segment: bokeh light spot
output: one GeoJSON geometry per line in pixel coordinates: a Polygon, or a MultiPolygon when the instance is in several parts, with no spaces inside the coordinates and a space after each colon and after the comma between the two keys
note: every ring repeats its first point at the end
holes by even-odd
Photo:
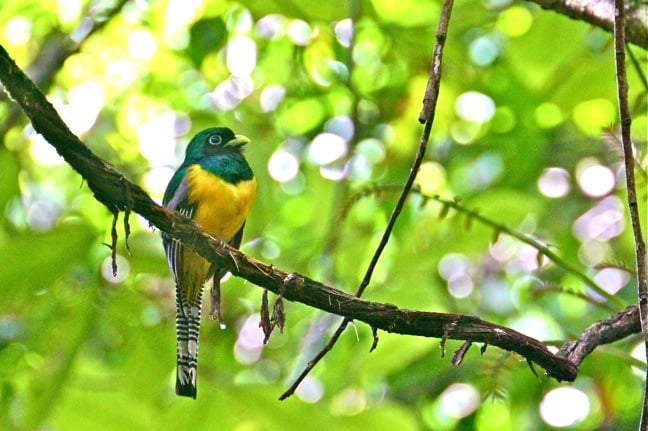
{"type": "Polygon", "coordinates": [[[10,19],[7,23],[5,27],[5,36],[10,43],[16,45],[22,45],[28,42],[31,36],[31,32],[32,28],[30,20],[21,16],[17,16],[10,19]]]}
{"type": "Polygon", "coordinates": [[[419,186],[422,193],[431,196],[440,192],[446,187],[446,180],[445,169],[438,162],[429,161],[422,164],[416,177],[415,183],[419,186]]]}
{"type": "Polygon", "coordinates": [[[352,416],[361,413],[367,406],[367,401],[365,392],[355,388],[346,388],[337,394],[330,403],[330,408],[331,414],[338,416],[352,416]]]}
{"type": "Polygon", "coordinates": [[[174,172],[174,170],[167,166],[156,166],[149,170],[145,176],[144,179],[147,189],[152,193],[160,197],[162,197],[166,188],[166,186],[170,180],[174,172]]]}
{"type": "Polygon", "coordinates": [[[265,239],[262,243],[261,249],[261,253],[264,258],[268,260],[275,260],[281,256],[281,249],[279,245],[274,241],[269,239],[265,239]]]}
{"type": "Polygon", "coordinates": [[[441,394],[439,398],[440,405],[444,413],[453,418],[460,419],[468,416],[476,410],[480,403],[480,397],[478,391],[471,385],[463,383],[453,383],[446,388],[441,394]]]}
{"type": "Polygon", "coordinates": [[[100,111],[103,107],[105,98],[103,87],[93,82],[84,82],[70,88],[67,96],[68,104],[59,107],[66,123],[75,134],[83,134],[89,131],[95,123],[100,111]]]}
{"type": "Polygon", "coordinates": [[[113,87],[119,90],[127,89],[137,78],[137,71],[133,62],[125,59],[121,60],[117,60],[109,63],[106,69],[107,82],[113,87]]]}
{"type": "Polygon", "coordinates": [[[174,48],[179,49],[183,44],[178,42],[183,40],[188,41],[187,27],[195,20],[198,13],[203,4],[203,0],[169,0],[166,6],[165,15],[165,37],[167,44],[174,48]]]}
{"type": "Polygon", "coordinates": [[[595,240],[585,240],[580,246],[577,253],[578,257],[581,262],[589,267],[595,267],[603,262],[610,249],[609,243],[595,240]]]}
{"type": "Polygon", "coordinates": [[[226,111],[232,110],[234,108],[244,99],[251,94],[254,89],[254,83],[250,77],[232,76],[231,78],[220,83],[209,96],[211,100],[217,108],[226,111]]]}
{"type": "Polygon", "coordinates": [[[556,126],[564,121],[564,117],[562,112],[559,106],[555,104],[551,103],[542,103],[536,107],[534,113],[535,121],[541,128],[548,129],[552,128],[556,126]]]}
{"type": "Polygon", "coordinates": [[[514,6],[505,10],[499,14],[496,24],[496,28],[509,37],[518,37],[527,33],[531,28],[533,21],[533,17],[529,11],[529,10],[522,6],[514,6]]]}
{"type": "Polygon", "coordinates": [[[443,256],[440,260],[438,264],[438,271],[442,278],[446,280],[450,280],[452,278],[462,274],[466,271],[468,267],[467,260],[463,255],[455,253],[450,253],[443,256]]]}
{"type": "Polygon", "coordinates": [[[461,118],[478,123],[483,123],[491,119],[495,112],[495,103],[490,97],[482,93],[470,91],[460,95],[456,101],[455,108],[456,112],[461,118]]]}
{"type": "Polygon", "coordinates": [[[250,75],[256,66],[256,60],[257,56],[256,45],[253,40],[252,40],[246,36],[236,36],[228,43],[226,61],[228,69],[234,76],[241,77],[246,77],[250,75]]]}
{"type": "Polygon", "coordinates": [[[245,319],[239,330],[239,334],[234,346],[234,354],[237,361],[243,364],[251,364],[257,361],[260,357],[264,346],[263,343],[263,335],[259,326],[260,319],[258,315],[254,314],[245,319]]]}
{"type": "Polygon", "coordinates": [[[579,186],[586,195],[593,197],[601,197],[606,195],[612,191],[615,186],[615,176],[611,169],[605,166],[598,164],[595,160],[587,158],[580,161],[577,166],[576,171],[576,178],[579,186]]]}
{"type": "Polygon", "coordinates": [[[540,192],[545,196],[551,198],[558,198],[567,195],[570,189],[570,185],[569,181],[570,177],[568,172],[561,168],[551,167],[553,168],[548,168],[543,171],[537,182],[537,186],[540,192]]]}
{"type": "Polygon", "coordinates": [[[133,58],[144,61],[150,59],[157,52],[157,42],[151,33],[146,30],[139,30],[131,33],[128,37],[128,47],[129,53],[133,58]]]}
{"type": "Polygon", "coordinates": [[[296,156],[292,153],[283,149],[279,149],[273,153],[268,162],[268,171],[271,177],[276,181],[283,183],[289,182],[295,178],[299,171],[299,162],[296,156]]]}
{"type": "Polygon", "coordinates": [[[343,138],[335,134],[325,132],[317,135],[310,144],[308,154],[310,160],[319,165],[325,165],[331,163],[345,155],[347,151],[347,143],[343,138]]]}
{"type": "Polygon", "coordinates": [[[318,379],[307,375],[297,388],[294,394],[303,401],[307,403],[316,403],[322,398],[323,394],[323,390],[322,385],[318,379]]]}
{"type": "Polygon", "coordinates": [[[646,345],[642,342],[638,342],[635,346],[631,351],[630,355],[635,359],[639,361],[644,363],[644,367],[638,367],[633,365],[632,368],[633,373],[640,378],[645,379],[646,375],[645,369],[646,359],[646,345]]]}
{"type": "MultiPolygon", "coordinates": [[[[533,314],[528,314],[512,321],[508,326],[526,335],[540,340],[544,340],[552,338],[559,338],[559,334],[555,333],[550,326],[550,323],[544,315],[540,316],[533,314]]],[[[526,277],[517,281],[516,283],[521,285],[530,282],[538,285],[537,279],[530,277],[526,277]]]]}
{"type": "Polygon", "coordinates": [[[351,44],[353,37],[353,23],[351,19],[345,19],[340,21],[335,24],[334,30],[338,43],[344,47],[349,48],[351,44]]]}
{"type": "Polygon", "coordinates": [[[480,125],[471,121],[467,121],[461,120],[453,123],[451,127],[450,132],[452,139],[457,143],[461,145],[467,145],[472,144],[477,137],[480,130],[480,125]]]}
{"type": "Polygon", "coordinates": [[[81,14],[82,8],[82,2],[79,0],[67,0],[65,1],[56,1],[57,5],[58,13],[59,18],[62,23],[70,23],[74,22],[78,20],[81,14]]]}
{"type": "Polygon", "coordinates": [[[586,394],[582,391],[572,387],[567,386],[550,390],[544,397],[539,406],[540,415],[545,422],[550,426],[563,428],[573,426],[584,420],[590,414],[590,402],[586,394]]]}
{"type": "Polygon", "coordinates": [[[385,158],[386,154],[383,142],[377,139],[373,138],[368,138],[362,140],[356,144],[355,151],[363,156],[368,163],[374,164],[382,162],[385,158]]]}
{"type": "Polygon", "coordinates": [[[612,124],[616,121],[617,112],[614,104],[608,99],[599,98],[581,102],[574,107],[573,112],[573,118],[575,123],[580,130],[585,133],[592,136],[599,136],[602,129],[612,124]]]}
{"type": "Polygon", "coordinates": [[[324,125],[324,131],[332,133],[339,136],[344,139],[348,141],[352,139],[354,135],[355,131],[354,125],[352,120],[348,116],[342,115],[330,118],[324,125]]]}
{"type": "Polygon", "coordinates": [[[280,37],[285,33],[285,23],[286,19],[283,15],[277,14],[268,14],[257,21],[256,26],[256,30],[259,36],[264,39],[272,39],[280,37]]]}
{"type": "Polygon", "coordinates": [[[340,181],[347,177],[348,171],[348,165],[346,164],[341,166],[332,166],[334,165],[321,166],[319,170],[321,176],[326,179],[334,181],[340,181]]]}
{"type": "Polygon", "coordinates": [[[289,37],[295,45],[301,46],[305,46],[309,44],[311,40],[314,36],[314,33],[308,23],[300,19],[296,19],[289,24],[287,32],[289,37]]]}
{"type": "Polygon", "coordinates": [[[260,104],[263,112],[271,112],[276,110],[279,104],[283,99],[285,97],[286,91],[285,87],[281,85],[276,84],[267,86],[262,90],[260,98],[260,104]]]}
{"type": "Polygon", "coordinates": [[[162,166],[166,165],[170,166],[176,164],[175,143],[175,130],[176,114],[170,111],[152,118],[137,128],[136,132],[139,139],[139,148],[142,154],[149,162],[153,166],[162,166]]]}
{"type": "Polygon", "coordinates": [[[58,153],[55,148],[51,145],[39,134],[35,133],[31,135],[31,150],[32,158],[41,165],[50,166],[60,164],[64,162],[63,158],[58,153]]]}
{"type": "Polygon", "coordinates": [[[251,14],[249,10],[244,8],[238,7],[234,7],[229,10],[226,19],[226,25],[229,31],[236,34],[243,34],[248,33],[252,28],[253,23],[253,19],[251,14]]]}
{"type": "Polygon", "coordinates": [[[471,42],[469,48],[469,55],[473,63],[482,67],[490,65],[497,57],[499,53],[499,47],[494,37],[489,35],[483,36],[476,39],[471,42]]]}
{"type": "Polygon", "coordinates": [[[594,280],[610,294],[615,294],[626,285],[630,278],[626,272],[616,268],[603,268],[594,276],[594,280]]]}
{"type": "Polygon", "coordinates": [[[520,246],[519,242],[510,236],[502,234],[499,234],[496,242],[492,244],[489,248],[489,254],[496,260],[501,263],[505,263],[514,258],[518,251],[520,246]]]}
{"type": "Polygon", "coordinates": [[[593,240],[602,241],[607,241],[621,234],[625,226],[625,222],[623,214],[623,205],[617,196],[609,196],[600,201],[592,208],[585,213],[576,220],[573,225],[573,231],[576,237],[582,241],[589,241],[593,240]]]}
{"type": "Polygon", "coordinates": [[[497,133],[506,133],[512,131],[516,124],[516,115],[512,108],[505,106],[503,107],[498,107],[492,120],[492,130],[497,133]]]}
{"type": "Polygon", "coordinates": [[[468,274],[463,273],[451,277],[448,279],[447,284],[448,291],[453,298],[462,299],[468,297],[473,291],[474,287],[474,283],[472,279],[468,274]]]}

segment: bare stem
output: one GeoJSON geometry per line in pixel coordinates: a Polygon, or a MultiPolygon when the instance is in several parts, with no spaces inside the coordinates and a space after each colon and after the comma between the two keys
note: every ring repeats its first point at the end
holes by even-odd
{"type": "MultiPolygon", "coordinates": [[[[441,74],[442,55],[446,37],[453,4],[453,0],[445,0],[442,9],[437,30],[436,39],[429,78],[423,101],[424,106],[419,120],[425,124],[416,155],[405,184],[391,214],[384,232],[368,266],[364,276],[355,294],[356,297],[361,297],[371,280],[374,271],[391,235],[392,231],[410,192],[426,151],[434,118],[438,97],[441,74]]],[[[324,347],[307,365],[301,374],[285,392],[278,398],[282,400],[292,395],[301,382],[325,355],[332,349],[347,325],[351,322],[351,318],[344,318],[329,341],[324,347]]]]}
{"type": "MultiPolygon", "coordinates": [[[[624,158],[627,199],[633,234],[635,243],[638,294],[640,319],[647,355],[648,353],[648,328],[647,324],[648,312],[648,291],[646,269],[646,251],[640,223],[634,174],[635,162],[631,137],[631,118],[628,103],[628,84],[625,63],[625,8],[623,0],[615,0],[614,40],[615,46],[616,73],[621,134],[624,158]]],[[[640,425],[641,430],[648,430],[648,386],[644,386],[644,394],[643,407],[640,425]]]]}

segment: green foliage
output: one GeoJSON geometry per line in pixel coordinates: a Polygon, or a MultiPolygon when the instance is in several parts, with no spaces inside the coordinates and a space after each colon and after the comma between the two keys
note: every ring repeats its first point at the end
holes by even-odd
{"type": "MultiPolygon", "coordinates": [[[[31,131],[23,117],[11,118],[9,100],[0,101],[0,212],[0,429],[282,430],[301,429],[496,430],[553,429],[552,420],[574,421],[572,430],[635,428],[640,412],[637,341],[631,338],[597,350],[582,363],[577,382],[563,385],[533,374],[519,357],[492,347],[472,346],[460,367],[452,367],[449,359],[461,343],[448,341],[444,357],[437,340],[379,333],[378,348],[369,354],[372,331],[360,323],[351,324],[331,353],[316,367],[297,395],[282,403],[276,399],[327,340],[337,319],[298,304],[286,303],[286,328],[262,347],[258,316],[262,290],[234,277],[223,283],[225,330],[206,320],[202,325],[198,400],[182,400],[174,395],[175,350],[173,287],[158,233],[133,215],[130,255],[119,238],[117,277],[111,275],[109,254],[111,214],[96,201],[77,175],[31,131]],[[556,388],[571,388],[587,405],[565,402],[567,413],[545,411],[556,388]]],[[[352,292],[364,274],[408,171],[422,131],[417,120],[428,75],[440,1],[350,0],[346,2],[169,0],[128,3],[55,71],[42,64],[33,72],[53,77],[47,95],[71,127],[90,148],[159,200],[193,133],[207,127],[226,126],[253,139],[245,153],[257,177],[259,192],[246,228],[243,250],[259,259],[352,292]]],[[[624,203],[625,194],[616,130],[614,58],[610,34],[529,4],[468,1],[455,4],[445,51],[440,98],[427,157],[365,296],[410,309],[464,313],[512,327],[543,341],[561,342],[578,336],[588,325],[635,301],[637,284],[625,268],[633,268],[633,243],[624,203]],[[600,304],[601,288],[610,296],[600,304]]],[[[56,32],[78,35],[86,8],[105,7],[99,2],[10,1],[0,9],[0,42],[25,69],[56,32]]],[[[642,224],[646,228],[646,90],[638,69],[629,68],[642,224]]],[[[640,64],[647,54],[634,50],[640,64]]]]}

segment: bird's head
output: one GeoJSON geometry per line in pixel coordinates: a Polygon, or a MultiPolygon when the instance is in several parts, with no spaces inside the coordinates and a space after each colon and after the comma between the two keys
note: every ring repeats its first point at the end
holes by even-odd
{"type": "Polygon", "coordinates": [[[242,135],[235,135],[229,128],[221,127],[213,127],[201,131],[194,136],[188,145],[186,152],[186,161],[191,162],[196,162],[206,157],[215,156],[221,154],[236,153],[240,153],[244,145],[250,142],[249,138],[242,135]]]}

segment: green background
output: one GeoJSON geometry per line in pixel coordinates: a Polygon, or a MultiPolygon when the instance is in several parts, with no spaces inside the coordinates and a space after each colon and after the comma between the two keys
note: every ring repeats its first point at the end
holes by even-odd
{"type": "MultiPolygon", "coordinates": [[[[598,349],[582,363],[577,381],[567,384],[533,375],[521,358],[490,346],[483,356],[473,346],[460,367],[451,367],[449,357],[462,343],[449,341],[443,358],[438,340],[381,333],[378,348],[370,354],[371,330],[361,323],[350,326],[296,395],[282,402],[277,399],[329,337],[339,319],[296,303],[286,303],[286,328],[260,349],[261,329],[257,325],[262,289],[234,277],[223,283],[226,330],[205,318],[201,332],[198,400],[174,396],[175,346],[173,286],[158,234],[144,220],[133,217],[129,254],[120,239],[117,279],[110,274],[110,213],[96,201],[75,172],[35,137],[24,117],[10,118],[10,101],[0,102],[2,141],[0,156],[0,428],[10,430],[382,430],[554,430],[542,409],[556,388],[571,387],[587,406],[583,415],[568,419],[579,407],[565,402],[567,413],[553,413],[573,430],[636,428],[641,408],[643,358],[632,353],[641,342],[636,336],[598,349]]],[[[427,79],[441,3],[427,0],[323,2],[170,0],[153,2],[130,1],[57,69],[35,65],[31,71],[53,77],[45,92],[75,132],[95,152],[160,201],[169,174],[180,162],[190,136],[205,127],[225,125],[253,140],[245,152],[258,178],[258,196],[247,224],[243,252],[290,272],[299,272],[348,292],[356,291],[398,195],[393,187],[404,184],[423,129],[417,121],[427,79]],[[312,140],[322,133],[348,129],[350,123],[354,133],[343,138],[342,152],[332,155],[331,141],[321,149],[334,160],[319,160],[312,140]],[[243,75],[232,78],[231,64],[246,53],[228,52],[238,39],[254,48],[255,60],[243,75]],[[278,181],[276,164],[280,154],[294,170],[289,181],[278,181]],[[348,44],[337,23],[352,18],[354,39],[348,44]]],[[[523,1],[456,2],[445,48],[440,98],[430,144],[417,184],[425,195],[460,200],[461,206],[550,247],[565,264],[605,286],[607,273],[620,279],[616,302],[595,302],[596,293],[575,274],[544,258],[538,267],[537,250],[453,209],[441,218],[442,204],[415,193],[408,201],[364,297],[416,310],[465,313],[515,328],[556,346],[579,335],[587,326],[636,301],[636,283],[630,273],[634,256],[618,145],[615,141],[617,118],[612,35],[523,1]],[[570,190],[549,198],[538,184],[548,168],[559,168],[570,190]],[[615,182],[601,194],[592,194],[584,170],[593,165],[615,182]]],[[[0,42],[24,69],[41,49],[47,53],[60,49],[59,35],[78,36],[88,1],[10,1],[0,9],[0,42]]],[[[646,88],[637,69],[628,64],[634,139],[639,151],[637,176],[644,229],[646,192],[646,88]]],[[[632,46],[633,52],[645,66],[646,52],[632,46]]],[[[95,2],[91,11],[102,11],[110,2],[95,2]]]]}

